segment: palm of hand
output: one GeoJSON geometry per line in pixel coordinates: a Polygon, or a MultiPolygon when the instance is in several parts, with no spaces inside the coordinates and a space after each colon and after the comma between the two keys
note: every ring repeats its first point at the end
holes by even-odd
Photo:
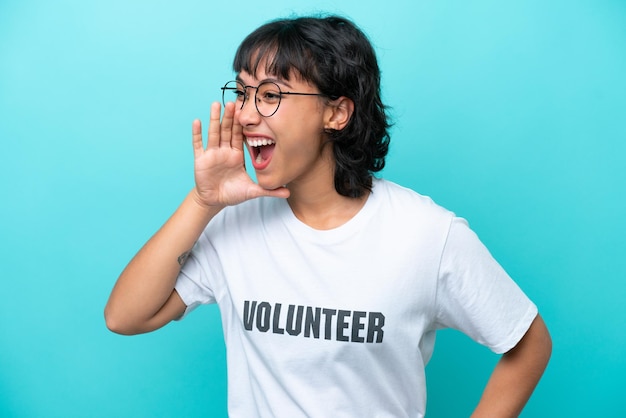
{"type": "Polygon", "coordinates": [[[195,120],[192,127],[192,133],[194,153],[194,171],[197,195],[201,204],[208,206],[222,206],[235,205],[247,200],[262,196],[288,197],[289,193],[285,188],[272,191],[264,189],[252,181],[245,169],[244,156],[243,134],[241,125],[236,121],[234,104],[228,103],[225,108],[224,115],[220,124],[220,103],[214,103],[211,108],[211,112],[207,146],[203,148],[201,124],[199,120],[195,120]]]}

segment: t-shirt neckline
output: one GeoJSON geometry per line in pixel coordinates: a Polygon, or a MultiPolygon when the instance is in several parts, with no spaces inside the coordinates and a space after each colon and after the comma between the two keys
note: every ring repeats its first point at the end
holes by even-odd
{"type": "Polygon", "coordinates": [[[281,218],[288,229],[300,237],[315,242],[324,244],[328,244],[341,241],[350,237],[363,228],[367,222],[369,222],[375,212],[380,200],[379,196],[382,191],[381,181],[378,179],[373,179],[372,190],[362,208],[350,219],[338,227],[326,230],[320,230],[309,226],[296,217],[286,199],[281,199],[279,206],[279,210],[281,218]]]}

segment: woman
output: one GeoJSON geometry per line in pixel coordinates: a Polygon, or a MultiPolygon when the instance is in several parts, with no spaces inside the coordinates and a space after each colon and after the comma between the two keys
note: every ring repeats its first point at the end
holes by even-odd
{"type": "Polygon", "coordinates": [[[516,416],[527,402],[550,357],[550,337],[537,309],[485,249],[465,221],[425,197],[372,175],[383,168],[389,142],[388,122],[380,96],[380,75],[375,54],[366,36],[349,20],[335,16],[276,20],[260,27],[243,41],[233,61],[237,79],[223,86],[224,114],[220,122],[221,104],[212,104],[207,146],[203,145],[201,124],[197,119],[192,125],[196,185],[173,215],[130,262],[115,285],[105,311],[107,326],[116,333],[131,334],[149,332],[185,315],[200,303],[219,303],[227,349],[229,384],[229,414],[234,417],[424,416],[426,400],[424,368],[432,353],[436,329],[453,326],[502,355],[473,416],[516,416]],[[244,168],[244,147],[249,151],[258,182],[253,182],[244,168]]]}

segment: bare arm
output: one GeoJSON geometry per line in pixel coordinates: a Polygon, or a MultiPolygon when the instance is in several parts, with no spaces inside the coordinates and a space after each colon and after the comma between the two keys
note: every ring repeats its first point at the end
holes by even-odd
{"type": "Polygon", "coordinates": [[[192,131],[194,154],[194,170],[196,186],[166,223],[143,247],[130,262],[117,280],[105,308],[105,318],[107,326],[112,331],[123,334],[136,334],[152,331],[181,316],[186,307],[174,288],[177,276],[188,252],[212,218],[227,205],[235,205],[246,200],[262,196],[288,197],[288,190],[283,188],[271,191],[263,189],[252,181],[245,171],[242,128],[236,120],[234,104],[227,105],[221,124],[219,103],[214,103],[211,108],[211,118],[206,150],[203,146],[201,123],[194,120],[192,131]]]}
{"type": "Polygon", "coordinates": [[[496,366],[489,380],[478,405],[472,416],[473,418],[486,417],[495,418],[518,417],[534,390],[546,367],[550,357],[552,348],[551,339],[543,319],[538,315],[533,322],[525,335],[515,347],[508,352],[504,354],[496,366]]]}
{"type": "Polygon", "coordinates": [[[112,331],[123,334],[135,334],[148,332],[161,327],[176,318],[181,316],[186,306],[174,290],[175,282],[181,267],[180,263],[198,238],[210,219],[219,211],[218,207],[212,210],[202,207],[196,203],[192,191],[178,209],[156,234],[139,251],[123,271],[113,289],[105,309],[106,326],[112,331]]]}

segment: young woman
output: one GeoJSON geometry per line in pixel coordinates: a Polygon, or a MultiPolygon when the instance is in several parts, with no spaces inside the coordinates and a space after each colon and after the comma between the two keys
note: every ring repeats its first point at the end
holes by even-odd
{"type": "Polygon", "coordinates": [[[224,116],[219,103],[212,104],[207,146],[203,145],[201,123],[195,120],[192,127],[196,185],[169,220],[136,255],[118,279],[105,310],[107,326],[117,333],[134,334],[155,330],[206,302],[219,304],[227,349],[229,384],[229,414],[234,417],[366,417],[422,417],[425,413],[426,398],[424,367],[433,351],[435,330],[452,326],[502,355],[473,416],[506,417],[519,415],[543,372],[551,352],[550,336],[535,306],[502,269],[463,220],[423,196],[372,175],[383,168],[389,142],[387,117],[380,96],[380,76],[375,54],[366,36],[349,20],[335,16],[277,20],[260,27],[243,41],[234,60],[236,79],[223,86],[224,116]],[[254,183],[244,168],[244,147],[250,153],[257,179],[254,183]]]}

